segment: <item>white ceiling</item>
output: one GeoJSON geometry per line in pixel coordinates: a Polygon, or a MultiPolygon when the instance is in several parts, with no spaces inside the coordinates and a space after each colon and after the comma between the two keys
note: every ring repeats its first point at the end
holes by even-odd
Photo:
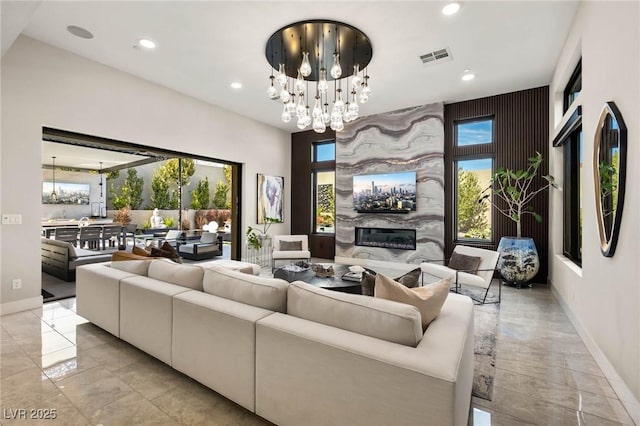
{"type": "Polygon", "coordinates": [[[281,103],[267,99],[266,92],[270,70],[264,55],[266,41],[273,32],[287,24],[306,19],[323,18],[342,21],[357,27],[370,37],[373,47],[373,58],[369,66],[370,83],[373,93],[369,102],[361,107],[361,116],[439,101],[448,103],[540,86],[548,84],[578,5],[576,1],[466,1],[457,15],[444,17],[440,10],[447,2],[353,1],[276,2],[214,1],[43,1],[32,14],[22,33],[28,36],[257,120],[293,132],[297,130],[293,119],[288,125],[280,121],[281,103]],[[445,47],[450,49],[453,61],[423,66],[419,55],[445,47]],[[72,36],[66,29],[70,24],[88,29],[96,37],[87,40],[72,36]],[[157,49],[150,51],[133,47],[141,36],[156,40],[157,49]],[[459,78],[467,67],[476,74],[476,79],[465,83],[459,78]],[[230,88],[231,81],[240,81],[244,87],[238,91],[230,88]]]}
{"type": "Polygon", "coordinates": [[[108,169],[114,167],[121,167],[127,164],[149,159],[149,156],[138,155],[127,153],[80,146],[54,142],[43,141],[43,165],[49,166],[53,164],[52,156],[56,157],[55,163],[57,167],[64,167],[93,170],[108,169]]]}

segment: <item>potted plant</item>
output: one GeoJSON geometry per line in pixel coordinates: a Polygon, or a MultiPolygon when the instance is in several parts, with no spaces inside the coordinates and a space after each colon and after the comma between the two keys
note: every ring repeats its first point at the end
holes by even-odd
{"type": "Polygon", "coordinates": [[[539,270],[539,260],[537,250],[533,238],[522,238],[521,222],[525,215],[532,215],[537,222],[542,222],[542,216],[533,210],[529,203],[539,194],[550,187],[558,187],[553,176],[549,175],[542,176],[546,183],[538,187],[533,182],[537,175],[542,161],[542,155],[537,151],[535,156],[528,158],[528,167],[524,170],[520,169],[514,170],[501,167],[495,172],[491,179],[490,186],[484,190],[479,202],[487,200],[495,207],[498,212],[512,220],[516,223],[516,237],[502,237],[498,246],[499,257],[498,268],[503,278],[507,283],[514,284],[519,288],[523,284],[531,280],[539,270]],[[503,207],[490,197],[489,190],[493,190],[493,194],[504,201],[506,207],[503,207]]]}
{"type": "Polygon", "coordinates": [[[262,246],[264,240],[268,238],[267,232],[273,223],[282,223],[278,218],[265,217],[263,226],[262,230],[249,226],[246,232],[247,240],[249,246],[255,250],[259,250],[262,246]]]}

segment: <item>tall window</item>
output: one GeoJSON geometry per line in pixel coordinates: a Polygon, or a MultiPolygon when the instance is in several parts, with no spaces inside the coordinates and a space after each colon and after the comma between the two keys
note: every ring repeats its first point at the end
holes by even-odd
{"type": "MultiPolygon", "coordinates": [[[[564,255],[577,264],[581,266],[582,256],[582,223],[583,219],[582,208],[583,144],[581,107],[579,104],[566,119],[563,127],[553,141],[554,147],[563,147],[564,168],[563,173],[564,182],[563,189],[563,251],[564,255]]],[[[566,113],[581,91],[581,60],[576,67],[564,90],[563,108],[566,113]]]]}
{"type": "Polygon", "coordinates": [[[491,206],[488,200],[481,201],[483,195],[491,196],[490,183],[493,166],[492,153],[493,149],[488,145],[493,144],[494,138],[493,126],[494,122],[493,117],[484,117],[468,120],[462,120],[455,123],[454,130],[454,139],[455,145],[453,162],[454,168],[454,227],[454,241],[468,240],[487,241],[492,239],[492,223],[491,206]],[[476,154],[483,151],[485,154],[476,154]]]}
{"type": "Polygon", "coordinates": [[[571,134],[568,139],[564,144],[564,187],[563,191],[564,195],[564,236],[563,240],[564,254],[576,264],[581,265],[582,255],[582,223],[583,219],[582,208],[583,144],[583,139],[582,130],[580,129],[571,134]]]}
{"type": "Polygon", "coordinates": [[[335,142],[333,141],[314,143],[313,148],[312,171],[313,197],[314,233],[335,233],[335,142]]]}
{"type": "Polygon", "coordinates": [[[487,200],[481,201],[482,195],[487,194],[491,197],[491,191],[482,192],[489,187],[492,171],[492,158],[475,158],[455,161],[456,174],[455,178],[456,204],[456,240],[491,240],[492,234],[491,205],[487,200]]]}

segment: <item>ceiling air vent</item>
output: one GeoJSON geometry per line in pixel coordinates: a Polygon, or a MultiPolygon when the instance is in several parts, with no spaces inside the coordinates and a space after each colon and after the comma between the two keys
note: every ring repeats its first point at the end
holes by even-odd
{"type": "Polygon", "coordinates": [[[441,49],[421,55],[420,58],[423,64],[427,64],[431,63],[448,61],[452,59],[451,55],[447,47],[443,49],[441,49]]]}

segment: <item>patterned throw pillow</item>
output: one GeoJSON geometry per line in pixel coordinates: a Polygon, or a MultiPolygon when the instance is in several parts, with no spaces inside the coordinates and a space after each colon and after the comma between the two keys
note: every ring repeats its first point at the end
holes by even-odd
{"type": "Polygon", "coordinates": [[[476,273],[478,269],[482,259],[481,257],[469,256],[455,252],[453,252],[448,264],[449,268],[474,274],[476,273]]]}
{"type": "Polygon", "coordinates": [[[151,255],[150,251],[148,251],[140,247],[134,245],[131,252],[136,255],[148,257],[152,256],[151,255]]]}
{"type": "Polygon", "coordinates": [[[280,251],[301,251],[302,249],[302,241],[280,241],[280,251]]]}
{"type": "Polygon", "coordinates": [[[165,241],[163,245],[159,248],[151,247],[151,257],[165,257],[177,263],[182,263],[182,260],[175,248],[165,241]]]}

